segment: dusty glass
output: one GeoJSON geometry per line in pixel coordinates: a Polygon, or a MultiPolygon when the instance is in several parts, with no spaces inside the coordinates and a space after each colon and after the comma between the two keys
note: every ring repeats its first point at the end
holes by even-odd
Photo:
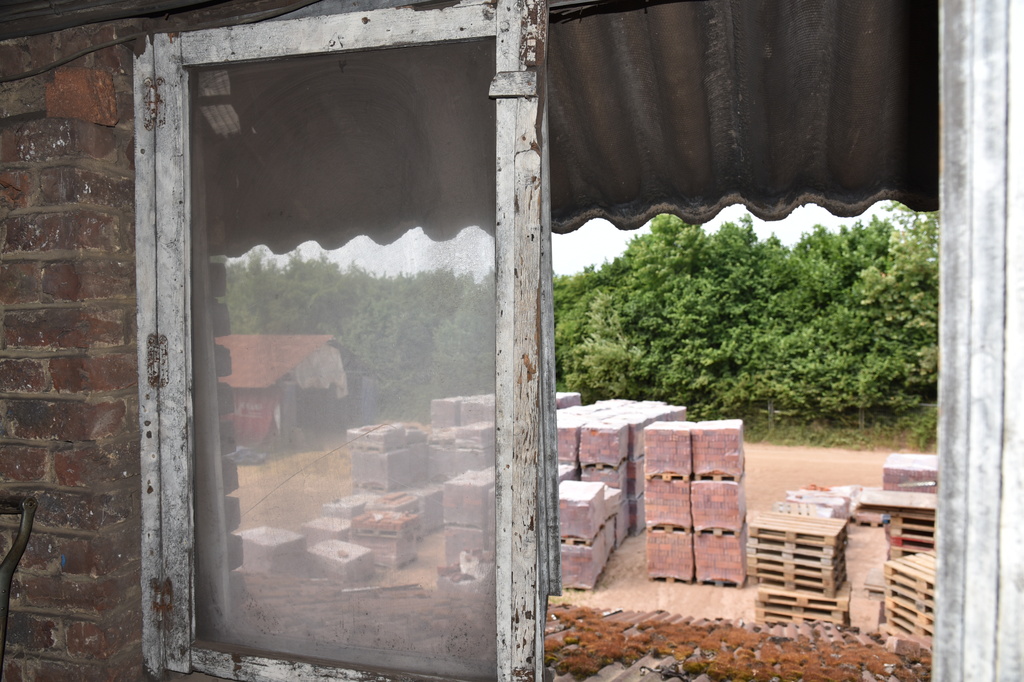
{"type": "Polygon", "coordinates": [[[289,657],[466,679],[493,679],[495,673],[494,496],[494,234],[495,108],[487,93],[494,70],[494,40],[486,40],[223,66],[190,70],[192,249],[192,366],[195,426],[196,635],[207,647],[249,647],[289,657]]]}

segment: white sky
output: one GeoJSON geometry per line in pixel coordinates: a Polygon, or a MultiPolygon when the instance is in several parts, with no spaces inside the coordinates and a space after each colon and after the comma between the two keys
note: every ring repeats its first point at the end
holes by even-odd
{"type": "MultiPolygon", "coordinates": [[[[578,273],[588,265],[598,266],[622,254],[628,244],[635,236],[649,232],[649,224],[635,231],[621,231],[605,220],[595,220],[587,223],[577,231],[565,235],[553,234],[552,258],[554,274],[561,275],[578,273]]],[[[824,209],[814,204],[808,204],[794,210],[785,220],[768,222],[753,217],[754,230],[760,239],[765,239],[774,232],[785,245],[792,246],[805,234],[820,224],[835,232],[842,225],[851,225],[858,220],[869,221],[872,215],[883,212],[883,207],[888,202],[879,202],[871,207],[859,218],[837,218],[824,209]]],[[[713,232],[724,222],[735,222],[748,213],[743,205],[733,205],[724,209],[711,221],[704,226],[706,231],[713,232]]]]}

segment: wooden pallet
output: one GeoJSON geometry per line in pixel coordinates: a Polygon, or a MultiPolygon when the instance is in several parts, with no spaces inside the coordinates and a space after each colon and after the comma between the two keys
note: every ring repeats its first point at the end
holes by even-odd
{"type": "Polygon", "coordinates": [[[885,614],[890,634],[934,635],[935,593],[935,556],[931,553],[920,553],[889,561],[884,565],[885,588],[885,614]]]}
{"type": "Polygon", "coordinates": [[[754,538],[748,538],[747,547],[747,556],[754,556],[760,559],[781,561],[809,566],[833,566],[845,562],[845,554],[843,548],[825,547],[754,538]]]}
{"type": "Polygon", "coordinates": [[[846,579],[845,565],[841,565],[834,570],[816,571],[803,567],[790,565],[776,566],[769,566],[753,561],[748,561],[748,573],[762,584],[790,590],[813,592],[830,598],[836,596],[846,579]]]}
{"type": "Polygon", "coordinates": [[[850,584],[846,584],[833,598],[798,590],[789,590],[763,585],[759,586],[755,606],[756,620],[760,623],[782,623],[827,622],[845,626],[849,625],[849,608],[851,592],[850,584]]]}
{"type": "Polygon", "coordinates": [[[825,519],[770,512],[760,512],[750,523],[749,536],[760,540],[787,543],[809,547],[841,548],[846,544],[847,536],[846,527],[847,521],[843,519],[825,519]]]}
{"type": "Polygon", "coordinates": [[[934,540],[930,539],[926,540],[922,540],[914,538],[900,537],[890,537],[890,559],[898,559],[923,553],[932,552],[934,549],[934,540]]]}

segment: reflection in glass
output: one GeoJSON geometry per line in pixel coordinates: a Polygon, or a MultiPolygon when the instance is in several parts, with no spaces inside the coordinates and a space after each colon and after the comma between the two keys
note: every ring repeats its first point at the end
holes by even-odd
{"type": "Polygon", "coordinates": [[[193,329],[196,525],[196,628],[198,638],[215,646],[246,646],[295,657],[469,679],[492,679],[496,668],[494,558],[494,109],[486,94],[495,63],[492,40],[232,66],[192,72],[193,329]]]}

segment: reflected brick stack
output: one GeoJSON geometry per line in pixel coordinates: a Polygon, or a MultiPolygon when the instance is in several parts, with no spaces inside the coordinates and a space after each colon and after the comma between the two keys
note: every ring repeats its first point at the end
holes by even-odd
{"type": "Polygon", "coordinates": [[[645,428],[645,496],[647,501],[646,522],[648,537],[648,571],[649,577],[743,585],[746,577],[746,510],[743,476],[742,421],[738,420],[716,422],[658,422],[645,428]]]}
{"type": "Polygon", "coordinates": [[[495,531],[493,510],[495,501],[495,481],[493,468],[479,471],[468,471],[444,483],[443,503],[445,562],[448,566],[459,565],[464,553],[482,556],[488,561],[493,560],[495,531]]]}

